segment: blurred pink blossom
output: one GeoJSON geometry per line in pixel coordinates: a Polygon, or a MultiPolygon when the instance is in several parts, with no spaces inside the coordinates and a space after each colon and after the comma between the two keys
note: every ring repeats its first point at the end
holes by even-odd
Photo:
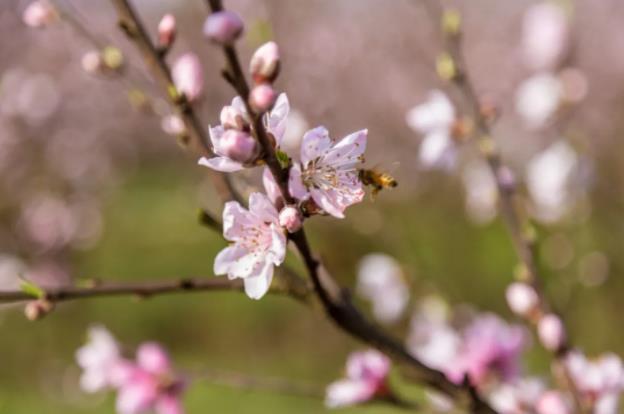
{"type": "Polygon", "coordinates": [[[279,224],[278,212],[267,196],[260,193],[252,193],[249,198],[249,210],[244,209],[238,202],[231,201],[226,203],[223,213],[223,233],[225,238],[234,243],[220,252],[215,259],[214,266],[215,274],[220,275],[227,274],[230,279],[240,278],[244,280],[245,292],[251,299],[260,299],[269,289],[273,276],[274,266],[278,266],[284,261],[286,250],[286,237],[283,230],[279,224]]]}
{"type": "Polygon", "coordinates": [[[517,112],[530,129],[539,129],[544,127],[552,118],[560,106],[563,95],[563,88],[560,80],[556,75],[547,72],[543,72],[534,75],[523,81],[518,87],[516,94],[515,104],[517,112]]]}
{"type": "Polygon", "coordinates": [[[570,406],[570,404],[561,391],[550,390],[543,393],[537,402],[535,408],[536,414],[569,414],[573,412],[570,406]]]}
{"type": "Polygon", "coordinates": [[[401,317],[409,301],[409,291],[400,265],[395,259],[388,255],[380,253],[376,253],[366,255],[360,260],[358,268],[357,287],[357,293],[372,302],[373,314],[376,319],[383,323],[392,323],[397,321],[401,317]]]}
{"type": "Polygon", "coordinates": [[[544,390],[544,382],[537,378],[524,378],[510,383],[503,383],[496,387],[493,391],[489,393],[488,398],[494,409],[501,414],[528,414],[533,412],[535,405],[540,399],[544,390]]]}
{"type": "Polygon", "coordinates": [[[390,360],[384,355],[375,350],[368,350],[352,353],[347,360],[346,373],[346,378],[332,383],[327,387],[325,404],[331,408],[337,408],[356,404],[368,401],[377,397],[383,396],[389,393],[387,379],[390,369],[390,360]]]}
{"type": "Polygon", "coordinates": [[[88,342],[76,352],[76,359],[79,365],[84,370],[80,379],[80,384],[83,390],[91,393],[104,390],[112,387],[114,380],[114,371],[116,367],[122,360],[119,345],[113,336],[103,326],[95,326],[89,329],[88,336],[88,342]]]}
{"type": "Polygon", "coordinates": [[[424,138],[420,145],[419,158],[420,163],[426,168],[440,168],[447,169],[452,167],[455,163],[455,149],[452,138],[452,127],[456,119],[456,114],[452,103],[445,93],[439,90],[434,90],[429,93],[427,100],[423,103],[416,106],[407,112],[406,117],[406,121],[409,127],[420,134],[424,134],[424,138]]]}
{"type": "Polygon", "coordinates": [[[29,27],[38,28],[44,27],[52,23],[58,19],[58,14],[52,3],[47,0],[33,0],[24,11],[22,17],[23,22],[29,27]]]}
{"type": "Polygon", "coordinates": [[[299,200],[305,200],[310,198],[327,213],[337,218],[344,218],[344,211],[349,206],[363,200],[364,193],[363,187],[358,175],[357,165],[362,162],[367,140],[367,130],[361,130],[351,134],[336,142],[331,139],[327,130],[323,127],[318,127],[305,133],[303,139],[301,149],[301,163],[295,163],[290,171],[289,189],[291,194],[299,200]]]}
{"type": "Polygon", "coordinates": [[[552,2],[541,2],[530,7],[525,14],[523,24],[522,43],[524,55],[526,63],[531,69],[536,70],[554,69],[562,59],[567,49],[569,33],[568,17],[562,7],[552,2]]]}
{"type": "Polygon", "coordinates": [[[566,334],[564,326],[559,316],[552,314],[545,314],[540,319],[537,327],[539,340],[545,348],[552,351],[556,351],[562,345],[566,338],[566,334]]]}
{"type": "Polygon", "coordinates": [[[519,282],[514,282],[507,287],[506,294],[506,300],[511,310],[516,314],[522,316],[526,316],[532,312],[539,303],[539,298],[534,288],[527,283],[519,282]]]}

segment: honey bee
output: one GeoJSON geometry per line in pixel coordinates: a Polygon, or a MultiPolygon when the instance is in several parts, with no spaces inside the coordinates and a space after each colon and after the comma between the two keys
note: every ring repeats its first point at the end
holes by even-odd
{"type": "Polygon", "coordinates": [[[369,169],[359,169],[359,177],[361,181],[364,185],[372,187],[371,196],[374,198],[381,190],[386,189],[393,188],[397,187],[398,183],[397,181],[389,172],[383,171],[376,167],[369,169]]]}

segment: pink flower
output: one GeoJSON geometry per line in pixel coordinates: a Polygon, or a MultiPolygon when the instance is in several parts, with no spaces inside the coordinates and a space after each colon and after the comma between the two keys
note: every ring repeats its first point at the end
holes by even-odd
{"type": "Polygon", "coordinates": [[[167,354],[157,343],[146,343],[141,345],[137,351],[136,363],[126,363],[124,375],[120,377],[117,384],[118,388],[117,402],[116,406],[119,414],[138,414],[152,410],[158,414],[182,414],[184,410],[181,405],[180,396],[184,387],[182,382],[172,370],[170,360],[167,354]]]}
{"type": "Polygon", "coordinates": [[[450,169],[455,163],[456,157],[456,153],[452,138],[452,128],[456,118],[455,110],[450,100],[444,92],[437,90],[433,90],[429,95],[427,101],[411,109],[406,115],[407,124],[414,130],[419,133],[424,135],[424,139],[421,143],[419,155],[419,161],[426,168],[437,168],[450,169]]]}
{"type": "Polygon", "coordinates": [[[289,189],[292,196],[300,200],[311,199],[326,212],[337,218],[344,218],[344,211],[348,206],[362,201],[364,194],[363,186],[358,176],[357,166],[363,159],[363,154],[366,148],[367,130],[360,130],[345,137],[337,143],[330,138],[327,130],[323,127],[318,127],[305,133],[303,139],[301,149],[301,163],[295,163],[290,172],[289,189]]]}
{"type": "Polygon", "coordinates": [[[347,361],[346,372],[346,378],[332,383],[328,387],[326,391],[326,405],[331,408],[341,407],[361,403],[372,399],[376,397],[385,395],[389,392],[387,384],[387,379],[390,368],[390,360],[384,355],[375,350],[369,350],[367,351],[355,352],[350,355],[347,361]]]}
{"type": "Polygon", "coordinates": [[[249,199],[249,210],[244,209],[239,203],[233,201],[226,203],[223,214],[223,233],[225,238],[234,243],[221,251],[214,260],[214,272],[218,275],[227,274],[230,279],[239,278],[244,279],[245,292],[251,299],[260,299],[269,289],[273,276],[274,266],[278,266],[284,261],[286,250],[286,237],[283,230],[280,226],[278,212],[267,196],[260,193],[252,193],[249,199]]]}
{"type": "Polygon", "coordinates": [[[191,102],[197,100],[202,94],[204,85],[201,64],[196,54],[188,52],[177,59],[172,68],[172,79],[177,90],[185,95],[186,99],[191,102]]]}
{"type": "MultiPolygon", "coordinates": [[[[504,383],[499,385],[490,393],[488,397],[491,404],[496,411],[501,414],[528,414],[534,412],[533,408],[540,399],[543,394],[544,388],[544,383],[540,380],[536,378],[521,379],[512,383],[504,383]]],[[[554,412],[549,414],[555,414],[554,412]]]]}
{"type": "Polygon", "coordinates": [[[301,228],[303,220],[302,216],[300,212],[296,207],[290,206],[286,206],[280,211],[279,216],[279,222],[282,227],[286,228],[288,232],[293,233],[297,231],[301,228]]]}
{"type": "MultiPolygon", "coordinates": [[[[218,171],[227,172],[234,172],[244,169],[248,162],[253,161],[259,150],[255,141],[250,135],[250,120],[243,101],[238,95],[232,101],[231,105],[223,107],[220,116],[221,125],[214,127],[209,127],[209,133],[214,151],[217,156],[212,158],[201,157],[199,164],[218,171]],[[241,132],[235,136],[231,133],[226,134],[229,130],[241,132]],[[233,150],[231,154],[228,149],[233,150]]],[[[263,120],[268,132],[274,137],[277,146],[279,146],[284,135],[289,111],[289,103],[286,94],[282,93],[278,97],[271,111],[265,114],[263,120]]]]}
{"type": "Polygon", "coordinates": [[[102,326],[96,326],[89,329],[88,338],[88,343],[76,351],[76,359],[79,365],[83,369],[83,373],[80,379],[80,385],[83,390],[91,393],[103,390],[112,386],[113,378],[115,367],[121,360],[119,346],[113,336],[102,326]]]}
{"type": "Polygon", "coordinates": [[[458,383],[467,375],[473,384],[479,385],[487,381],[490,374],[494,374],[503,381],[510,381],[516,378],[520,371],[519,358],[526,342],[525,331],[521,327],[508,325],[496,315],[490,314],[485,314],[474,320],[464,331],[462,347],[458,359],[456,369],[449,375],[450,379],[458,383]]]}
{"type": "Polygon", "coordinates": [[[602,356],[594,360],[588,360],[581,352],[575,351],[569,354],[566,360],[566,364],[573,380],[577,388],[590,403],[595,407],[595,414],[616,414],[618,405],[619,394],[624,390],[624,368],[621,360],[617,355],[609,353],[602,356]]]}

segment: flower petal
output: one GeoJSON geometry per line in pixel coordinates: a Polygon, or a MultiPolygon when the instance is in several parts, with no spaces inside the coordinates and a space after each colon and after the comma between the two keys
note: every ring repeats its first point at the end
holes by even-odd
{"type": "Polygon", "coordinates": [[[310,193],[313,199],[317,204],[320,207],[326,212],[331,215],[337,218],[344,218],[344,210],[346,206],[340,205],[337,192],[333,189],[328,190],[324,191],[316,189],[311,189],[310,193]]]}
{"type": "Polygon", "coordinates": [[[332,408],[342,407],[357,404],[369,400],[374,394],[375,390],[368,383],[363,381],[344,380],[340,380],[330,384],[327,388],[325,403],[327,407],[332,408]]]}
{"type": "Polygon", "coordinates": [[[277,266],[278,266],[284,261],[286,253],[286,247],[287,241],[284,229],[277,225],[273,224],[271,226],[271,231],[272,241],[270,249],[267,253],[270,253],[268,258],[277,266]]]}
{"type": "Polygon", "coordinates": [[[261,221],[269,223],[278,223],[278,213],[275,207],[267,196],[261,193],[255,192],[250,195],[249,200],[249,211],[254,215],[261,221]]]}
{"type": "Polygon", "coordinates": [[[278,146],[280,145],[286,129],[288,115],[290,110],[289,102],[286,93],[281,93],[278,97],[268,117],[267,121],[269,130],[273,135],[278,146]]]}
{"type": "Polygon", "coordinates": [[[305,187],[302,180],[301,175],[301,168],[300,164],[296,163],[290,168],[289,183],[289,192],[294,198],[299,200],[303,200],[309,197],[309,192],[305,187]]]}
{"type": "Polygon", "coordinates": [[[217,275],[221,275],[228,274],[230,267],[238,260],[242,257],[249,253],[247,250],[237,245],[233,245],[225,248],[219,252],[215,259],[214,264],[214,273],[217,275]]]}
{"type": "Polygon", "coordinates": [[[209,135],[211,142],[213,150],[217,148],[218,148],[218,144],[224,132],[224,128],[219,125],[214,127],[209,126],[208,129],[209,135]]]}
{"type": "Polygon", "coordinates": [[[178,396],[176,395],[165,394],[159,398],[156,404],[155,410],[157,414],[183,414],[184,412],[181,402],[178,396]]]}
{"type": "Polygon", "coordinates": [[[197,163],[217,171],[226,172],[235,172],[244,169],[244,167],[241,163],[237,162],[225,157],[221,156],[210,158],[202,157],[197,163]]]}
{"type": "Polygon", "coordinates": [[[321,126],[320,126],[306,132],[303,137],[301,149],[301,161],[304,166],[308,164],[312,160],[323,155],[327,149],[331,147],[332,141],[326,128],[321,126]]]}
{"type": "Polygon", "coordinates": [[[336,167],[345,166],[353,166],[362,161],[363,154],[366,148],[368,131],[365,129],[353,133],[345,137],[330,149],[329,149],[324,157],[324,163],[331,164],[336,167]]]}
{"type": "Polygon", "coordinates": [[[253,275],[244,279],[245,292],[249,298],[258,300],[263,297],[269,289],[272,281],[274,269],[273,264],[268,261],[260,268],[260,272],[256,275],[253,275]]]}
{"type": "Polygon", "coordinates": [[[239,239],[244,232],[245,227],[255,225],[249,212],[242,207],[237,201],[230,201],[225,204],[223,212],[223,234],[226,239],[230,241],[235,241],[239,239]]]}
{"type": "Polygon", "coordinates": [[[276,204],[282,197],[281,192],[269,168],[265,166],[263,173],[263,184],[267,195],[273,204],[276,204]]]}

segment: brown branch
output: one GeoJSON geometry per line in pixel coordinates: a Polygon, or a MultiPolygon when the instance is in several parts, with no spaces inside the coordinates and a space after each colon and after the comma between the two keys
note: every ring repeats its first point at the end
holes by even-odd
{"type": "MultiPolygon", "coordinates": [[[[490,123],[483,114],[480,101],[467,67],[463,51],[461,31],[454,33],[444,33],[444,47],[455,65],[455,73],[451,80],[461,94],[475,125],[474,135],[477,141],[480,152],[487,163],[495,179],[499,197],[499,208],[515,251],[523,268],[522,279],[533,287],[538,297],[538,307],[541,314],[553,313],[558,314],[562,321],[561,315],[556,311],[546,295],[542,285],[543,281],[537,263],[537,242],[534,229],[529,218],[522,207],[522,200],[515,183],[510,183],[506,176],[508,171],[495,144],[490,123]]],[[[567,334],[568,330],[564,329],[566,333],[558,348],[553,351],[553,355],[557,364],[564,373],[566,385],[570,390],[574,398],[578,412],[584,412],[579,393],[568,370],[565,360],[572,347],[567,334]]],[[[442,22],[444,10],[436,1],[426,0],[424,4],[435,22],[442,22]]],[[[533,330],[537,329],[538,318],[529,318],[533,330]]]]}
{"type": "MultiPolygon", "coordinates": [[[[418,380],[452,397],[462,403],[468,403],[473,413],[494,413],[487,403],[480,398],[472,387],[466,384],[460,386],[450,382],[442,372],[429,368],[410,354],[400,342],[389,336],[365,317],[353,304],[347,291],[339,286],[331,276],[327,273],[311,251],[303,228],[290,236],[306,266],[307,271],[327,315],[334,323],[355,338],[380,350],[396,360],[406,364],[409,368],[409,376],[418,380]]],[[[264,159],[280,188],[282,195],[287,204],[295,202],[288,189],[288,168],[282,168],[276,157],[275,149],[262,121],[263,113],[256,113],[249,103],[249,89],[235,49],[232,45],[224,45],[223,50],[226,61],[224,76],[245,102],[246,108],[253,121],[253,131],[263,151],[264,159]]],[[[223,7],[220,0],[207,0],[212,13],[222,11],[223,7]]]]}
{"type": "MultiPolygon", "coordinates": [[[[130,40],[135,43],[148,67],[183,121],[189,134],[189,141],[184,144],[192,144],[195,150],[205,156],[211,156],[213,153],[205,130],[191,105],[184,96],[178,93],[173,83],[170,70],[163,55],[157,49],[133,8],[127,0],[111,0],[117,11],[119,18],[119,24],[130,40]]],[[[217,191],[223,201],[234,200],[242,201],[234,188],[229,175],[210,170],[209,173],[217,191]]]]}
{"type": "MultiPolygon", "coordinates": [[[[200,292],[213,291],[243,291],[243,280],[232,280],[222,277],[208,276],[210,277],[184,278],[159,281],[106,283],[85,287],[72,286],[43,289],[42,299],[55,303],[89,298],[119,296],[135,296],[143,298],[148,298],[165,294],[200,292]]],[[[280,294],[287,295],[304,302],[308,301],[310,290],[301,285],[299,289],[292,288],[290,282],[282,283],[277,282],[272,285],[270,292],[280,294]]],[[[0,291],[0,304],[3,304],[35,300],[39,298],[23,291],[0,291]]],[[[282,271],[278,276],[286,278],[295,277],[287,271],[282,271]]]]}

